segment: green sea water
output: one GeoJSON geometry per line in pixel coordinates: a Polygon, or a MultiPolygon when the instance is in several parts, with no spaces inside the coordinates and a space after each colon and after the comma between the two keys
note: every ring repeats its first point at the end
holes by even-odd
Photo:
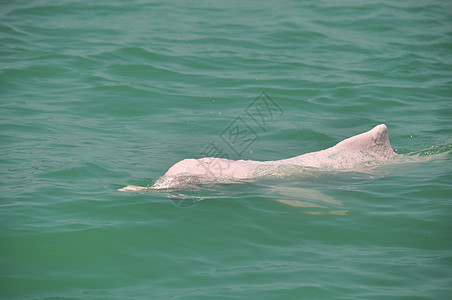
{"type": "Polygon", "coordinates": [[[451,299],[452,293],[452,10],[451,1],[143,1],[118,1],[34,0],[30,1],[0,1],[0,298],[5,299],[353,299],[451,299]],[[305,171],[297,170],[278,177],[231,184],[220,184],[173,192],[119,192],[125,185],[150,186],[180,159],[215,155],[233,159],[276,160],[330,147],[343,139],[368,130],[382,122],[388,126],[391,143],[399,158],[385,165],[360,172],[305,171]],[[224,133],[235,121],[245,126],[255,137],[239,147],[226,138],[224,133]],[[263,96],[277,106],[265,119],[251,113],[263,96]]]}

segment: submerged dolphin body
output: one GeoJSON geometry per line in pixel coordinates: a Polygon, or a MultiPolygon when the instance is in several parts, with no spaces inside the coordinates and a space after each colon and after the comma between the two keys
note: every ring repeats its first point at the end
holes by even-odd
{"type": "Polygon", "coordinates": [[[380,124],[369,131],[351,137],[340,142],[331,148],[286,159],[270,161],[232,160],[221,158],[209,157],[197,159],[185,159],[173,165],[151,188],[158,189],[176,188],[195,183],[222,182],[232,182],[236,180],[242,180],[262,177],[274,174],[278,168],[295,166],[302,167],[322,169],[340,169],[347,170],[359,168],[373,163],[386,161],[397,155],[393,150],[389,141],[387,128],[384,124],[380,124]]]}

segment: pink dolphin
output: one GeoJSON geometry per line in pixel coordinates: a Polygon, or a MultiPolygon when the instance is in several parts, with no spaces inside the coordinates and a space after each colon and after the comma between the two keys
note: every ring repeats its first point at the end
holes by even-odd
{"type": "Polygon", "coordinates": [[[397,155],[393,150],[390,144],[386,125],[381,124],[368,131],[343,140],[331,148],[294,157],[275,161],[230,160],[222,158],[209,157],[197,159],[185,159],[175,164],[151,187],[157,189],[174,187],[189,182],[204,182],[251,179],[271,174],[278,166],[297,166],[324,169],[353,169],[362,167],[370,163],[386,161],[397,155]]]}

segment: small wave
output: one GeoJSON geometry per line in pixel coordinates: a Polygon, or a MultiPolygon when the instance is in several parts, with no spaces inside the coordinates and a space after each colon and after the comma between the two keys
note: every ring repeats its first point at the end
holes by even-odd
{"type": "Polygon", "coordinates": [[[448,155],[452,153],[452,145],[445,146],[438,146],[423,150],[419,151],[412,152],[404,154],[399,154],[392,164],[396,165],[399,164],[405,164],[420,163],[447,159],[448,155]]]}

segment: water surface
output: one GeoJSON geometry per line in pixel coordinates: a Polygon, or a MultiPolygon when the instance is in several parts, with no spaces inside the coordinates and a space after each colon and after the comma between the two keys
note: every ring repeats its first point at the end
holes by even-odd
{"type": "Polygon", "coordinates": [[[35,1],[4,2],[0,4],[0,90],[1,108],[0,297],[8,299],[72,299],[177,298],[426,299],[448,299],[452,293],[451,174],[452,58],[451,4],[447,1],[381,1],[355,2],[308,1],[252,2],[230,1],[107,1],[35,1]],[[190,196],[185,199],[170,197],[168,193],[116,191],[127,185],[147,186],[153,184],[171,165],[184,158],[201,157],[216,146],[219,156],[235,159],[276,160],[330,147],[344,138],[369,130],[377,124],[386,123],[393,148],[406,159],[364,172],[295,172],[287,177],[212,186],[178,192],[190,196]],[[222,134],[235,121],[247,127],[253,142],[234,150],[222,134]],[[263,91],[280,107],[264,120],[246,112],[263,91]]]}

